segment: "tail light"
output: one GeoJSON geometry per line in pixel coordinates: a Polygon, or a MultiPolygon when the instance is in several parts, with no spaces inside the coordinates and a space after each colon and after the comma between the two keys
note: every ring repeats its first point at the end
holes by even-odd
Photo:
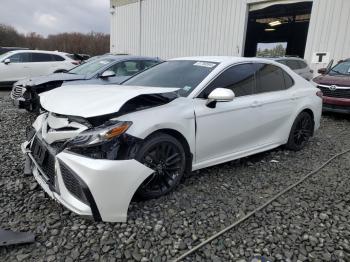
{"type": "Polygon", "coordinates": [[[323,94],[322,91],[317,91],[316,94],[318,97],[323,98],[323,94]]]}
{"type": "Polygon", "coordinates": [[[72,61],[71,63],[74,65],[79,65],[81,63],[78,61],[72,61]]]}

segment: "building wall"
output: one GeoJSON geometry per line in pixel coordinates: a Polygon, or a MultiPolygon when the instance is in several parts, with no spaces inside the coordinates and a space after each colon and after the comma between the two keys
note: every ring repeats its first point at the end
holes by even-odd
{"type": "MultiPolygon", "coordinates": [[[[250,4],[259,3],[272,3],[276,1],[255,0],[132,0],[111,0],[111,6],[115,6],[116,11],[111,17],[111,52],[138,54],[168,58],[183,56],[202,55],[242,55],[244,47],[248,11],[250,4]]],[[[311,63],[313,52],[330,52],[330,57],[338,60],[345,57],[350,57],[350,0],[314,0],[305,54],[305,58],[311,63]]],[[[320,68],[326,64],[312,64],[313,69],[320,68]]],[[[286,3],[297,2],[301,0],[285,0],[286,3]]]]}
{"type": "MultiPolygon", "coordinates": [[[[341,59],[350,57],[350,0],[314,0],[307,42],[305,54],[305,59],[311,63],[313,53],[318,52],[330,52],[330,57],[337,61],[341,59]]],[[[325,67],[327,63],[322,64],[311,64],[314,69],[325,67]]]]}

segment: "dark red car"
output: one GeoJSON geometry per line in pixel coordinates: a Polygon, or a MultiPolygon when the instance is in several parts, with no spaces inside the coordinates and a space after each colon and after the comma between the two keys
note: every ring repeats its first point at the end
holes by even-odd
{"type": "Polygon", "coordinates": [[[325,68],[318,71],[321,75],[313,79],[317,86],[323,93],[323,111],[328,111],[340,113],[346,113],[350,114],[350,59],[346,59],[341,61],[333,67],[329,66],[327,69],[325,68]]]}

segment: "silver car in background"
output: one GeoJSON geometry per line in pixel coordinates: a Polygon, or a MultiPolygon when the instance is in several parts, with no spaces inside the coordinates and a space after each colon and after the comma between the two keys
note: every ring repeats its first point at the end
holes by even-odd
{"type": "Polygon", "coordinates": [[[304,59],[297,57],[290,57],[286,56],[288,57],[283,57],[271,58],[275,61],[278,62],[287,66],[291,69],[296,73],[308,81],[309,81],[314,77],[313,75],[314,71],[309,67],[308,63],[304,59]]]}

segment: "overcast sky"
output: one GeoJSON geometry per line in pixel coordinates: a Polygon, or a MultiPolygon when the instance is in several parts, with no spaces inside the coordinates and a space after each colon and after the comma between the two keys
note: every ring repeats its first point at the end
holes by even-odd
{"type": "Polygon", "coordinates": [[[64,32],[80,32],[84,33],[92,31],[98,32],[109,33],[109,0],[0,0],[0,23],[10,25],[14,27],[21,33],[35,32],[46,36],[49,34],[54,34],[64,32]]]}

